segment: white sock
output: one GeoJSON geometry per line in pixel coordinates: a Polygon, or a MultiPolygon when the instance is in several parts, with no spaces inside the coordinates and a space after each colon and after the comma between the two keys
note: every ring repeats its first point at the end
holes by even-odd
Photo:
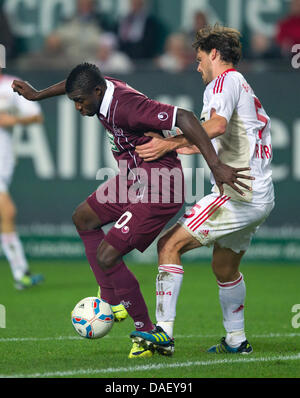
{"type": "Polygon", "coordinates": [[[1,243],[3,251],[10,265],[13,276],[15,280],[20,280],[28,270],[28,264],[25,257],[23,247],[21,242],[18,236],[15,232],[9,233],[1,233],[1,243]]]}
{"type": "Polygon", "coordinates": [[[156,279],[156,313],[157,325],[162,327],[168,335],[172,338],[173,334],[174,323],[176,315],[176,306],[183,278],[183,267],[180,265],[167,264],[163,264],[158,267],[159,273],[156,279]]]}
{"type": "Polygon", "coordinates": [[[226,339],[226,343],[232,347],[238,347],[246,338],[244,330],[244,305],[246,292],[246,288],[242,273],[236,281],[222,283],[217,281],[219,288],[219,297],[222,310],[223,314],[223,322],[225,329],[227,333],[226,339]]]}

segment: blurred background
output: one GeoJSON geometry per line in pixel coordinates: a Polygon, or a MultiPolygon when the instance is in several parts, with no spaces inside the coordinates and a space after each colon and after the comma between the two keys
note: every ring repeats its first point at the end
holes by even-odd
{"type": "MultiPolygon", "coordinates": [[[[64,79],[73,66],[83,61],[95,62],[104,73],[125,80],[132,86],[152,98],[192,110],[199,116],[201,112],[204,87],[200,76],[196,71],[195,53],[191,46],[197,30],[207,24],[219,23],[239,29],[243,36],[243,59],[239,67],[272,119],[273,171],[276,193],[276,207],[255,238],[247,255],[247,259],[300,261],[300,213],[298,208],[300,172],[300,57],[296,55],[300,50],[300,0],[61,0],[0,0],[0,44],[5,45],[7,52],[7,67],[4,72],[28,81],[39,90],[64,79]]],[[[105,132],[96,118],[83,118],[76,114],[73,103],[63,96],[40,102],[45,120],[44,124],[15,128],[13,134],[17,164],[11,188],[11,192],[18,209],[17,225],[28,257],[40,259],[47,258],[84,258],[84,251],[71,220],[73,210],[102,182],[96,180],[97,170],[102,167],[116,167],[105,132]]],[[[195,168],[204,168],[204,193],[210,192],[209,173],[200,156],[181,157],[186,171],[186,186],[195,187],[195,168]]],[[[210,259],[211,249],[204,249],[186,254],[186,259],[210,259]]],[[[147,251],[147,262],[156,262],[155,243],[147,251]]],[[[135,252],[130,255],[132,261],[144,261],[145,256],[135,252]]]]}

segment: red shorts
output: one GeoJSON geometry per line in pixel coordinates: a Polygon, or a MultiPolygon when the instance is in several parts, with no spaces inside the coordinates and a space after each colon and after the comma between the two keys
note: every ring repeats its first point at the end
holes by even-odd
{"type": "MultiPolygon", "coordinates": [[[[151,244],[167,224],[180,210],[184,202],[184,196],[183,192],[178,195],[174,199],[174,191],[172,186],[171,199],[168,203],[151,203],[151,200],[147,203],[140,201],[136,203],[127,202],[126,200],[124,204],[120,198],[110,197],[105,201],[101,200],[101,194],[107,192],[108,187],[118,183],[119,179],[119,174],[116,177],[103,184],[93,193],[88,197],[87,202],[99,218],[102,226],[110,223],[115,222],[113,226],[105,236],[105,240],[123,255],[128,253],[134,249],[138,249],[141,253],[151,244]]],[[[110,192],[114,192],[113,188],[110,192]]]]}

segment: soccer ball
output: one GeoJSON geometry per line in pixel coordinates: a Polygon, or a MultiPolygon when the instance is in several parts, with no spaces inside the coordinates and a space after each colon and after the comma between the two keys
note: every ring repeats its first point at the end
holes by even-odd
{"type": "Polygon", "coordinates": [[[87,338],[92,339],[100,338],[108,334],[112,327],[114,322],[114,318],[113,313],[109,304],[99,298],[95,297],[87,297],[78,302],[74,308],[71,314],[71,318],[73,326],[80,336],[87,338]]]}

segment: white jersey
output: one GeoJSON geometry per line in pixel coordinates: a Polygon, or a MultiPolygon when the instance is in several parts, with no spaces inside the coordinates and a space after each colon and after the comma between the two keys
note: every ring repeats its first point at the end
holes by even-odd
{"type": "MultiPolygon", "coordinates": [[[[205,121],[209,120],[214,109],[217,115],[224,117],[227,121],[227,128],[224,134],[211,140],[220,160],[224,163],[233,167],[238,168],[251,167],[250,172],[242,172],[242,174],[249,174],[255,178],[255,180],[240,180],[252,188],[252,192],[238,186],[246,195],[243,197],[225,183],[224,188],[224,194],[234,200],[247,202],[255,204],[264,203],[270,203],[274,201],[274,190],[272,180],[271,162],[272,158],[272,151],[270,129],[270,119],[250,86],[242,75],[234,69],[229,69],[208,84],[204,93],[204,104],[201,116],[201,121],[205,121]]],[[[212,192],[219,192],[213,177],[210,178],[213,185],[212,192]]]]}
{"type": "MultiPolygon", "coordinates": [[[[38,103],[29,101],[14,92],[11,86],[14,79],[17,78],[7,75],[0,74],[0,113],[8,113],[12,115],[23,117],[29,117],[41,114],[41,109],[38,103]]],[[[0,191],[5,191],[10,182],[12,176],[14,165],[14,157],[12,143],[12,129],[4,128],[0,127],[0,191]]]]}

